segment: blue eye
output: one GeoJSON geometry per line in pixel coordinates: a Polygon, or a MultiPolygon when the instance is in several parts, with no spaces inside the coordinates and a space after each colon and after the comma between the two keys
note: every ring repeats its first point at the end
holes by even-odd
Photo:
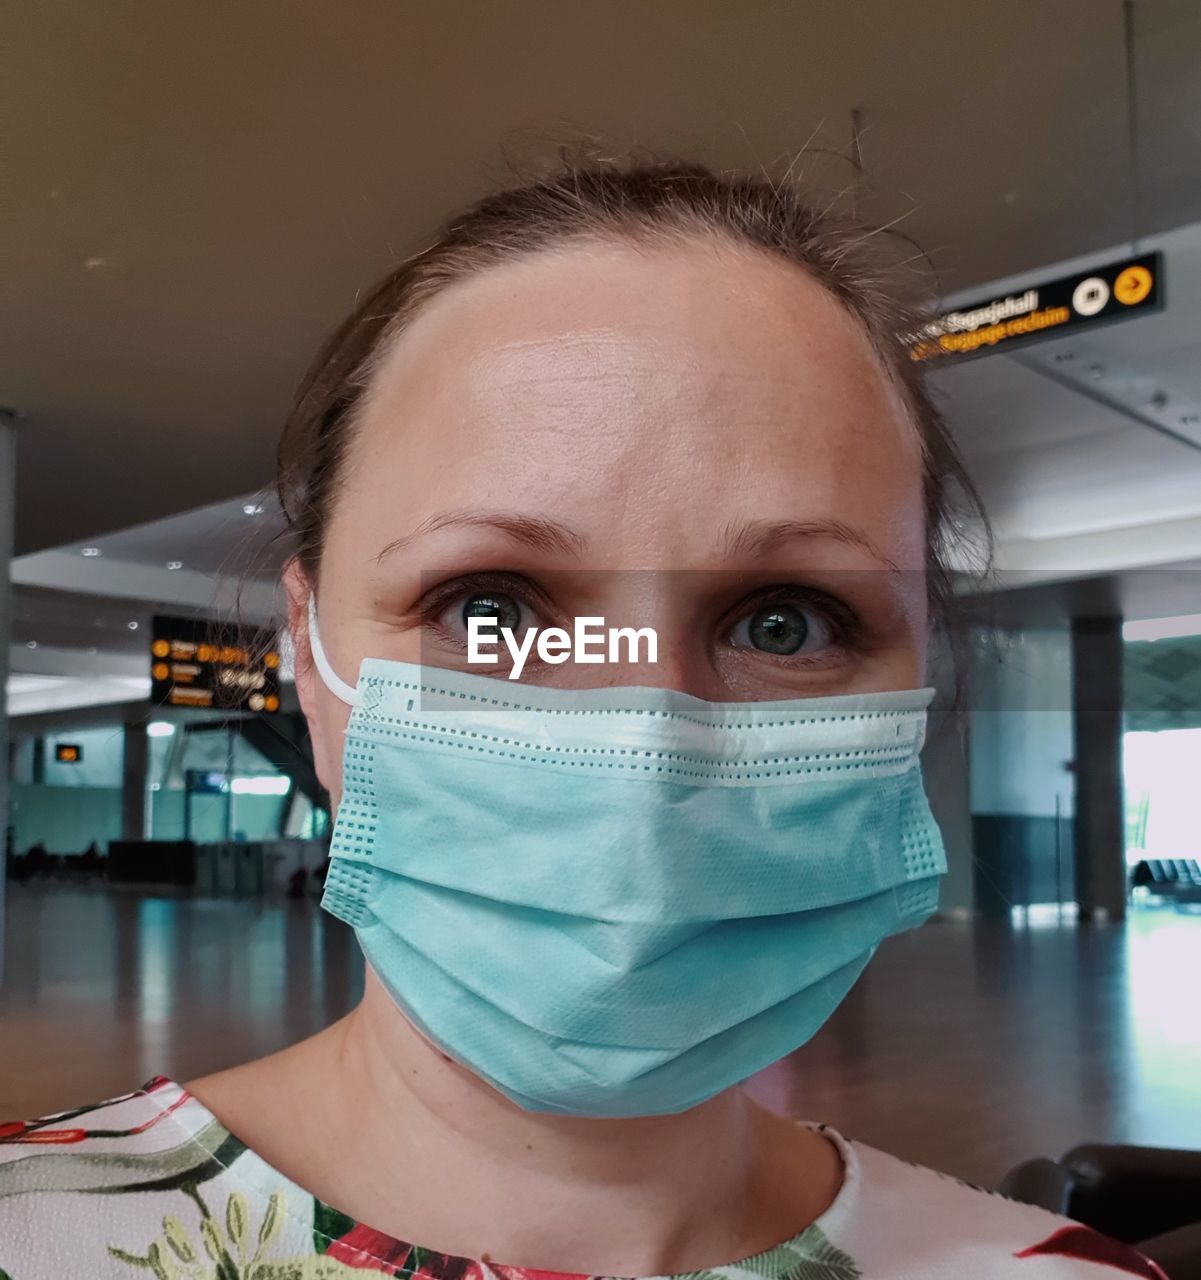
{"type": "Polygon", "coordinates": [[[738,623],[731,638],[735,646],[754,649],[762,653],[777,656],[792,656],[804,652],[819,651],[830,644],[829,628],[814,611],[789,602],[780,602],[761,606],[738,623]]]}
{"type": "Polygon", "coordinates": [[[803,612],[791,606],[782,605],[758,610],[749,620],[748,633],[752,646],[764,652],[784,655],[799,652],[807,637],[809,628],[803,612]]]}
{"type": "MultiPolygon", "coordinates": [[[[462,606],[461,617],[465,629],[468,625],[468,620],[473,617],[491,619],[495,620],[496,628],[507,628],[516,634],[520,628],[522,616],[521,606],[509,594],[498,593],[480,593],[469,596],[462,606]]],[[[485,633],[492,628],[481,628],[485,633]]]]}

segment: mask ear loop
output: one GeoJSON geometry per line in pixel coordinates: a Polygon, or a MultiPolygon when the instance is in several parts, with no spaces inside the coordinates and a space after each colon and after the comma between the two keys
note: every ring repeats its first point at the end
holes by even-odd
{"type": "Polygon", "coordinates": [[[310,593],[308,601],[308,625],[310,649],[319,674],[326,687],[333,695],[352,707],[356,706],[359,700],[356,688],[343,681],[332,668],[321,643],[318,631],[315,601],[315,593],[310,593]]]}

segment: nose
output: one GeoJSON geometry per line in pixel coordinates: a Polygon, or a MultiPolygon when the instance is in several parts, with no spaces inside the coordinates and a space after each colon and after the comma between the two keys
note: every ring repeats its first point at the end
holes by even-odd
{"type": "Polygon", "coordinates": [[[667,688],[712,700],[719,695],[711,658],[711,638],[695,617],[695,607],[685,574],[656,571],[622,571],[610,574],[602,599],[590,612],[592,633],[599,637],[586,652],[577,646],[566,662],[549,676],[549,681],[562,687],[644,687],[667,688]]]}
{"type": "Polygon", "coordinates": [[[572,687],[624,687],[635,686],[671,689],[708,699],[714,697],[713,682],[704,647],[696,644],[690,645],[680,636],[658,629],[658,651],[656,660],[631,661],[627,659],[598,665],[583,665],[577,662],[570,662],[561,684],[572,687]]]}

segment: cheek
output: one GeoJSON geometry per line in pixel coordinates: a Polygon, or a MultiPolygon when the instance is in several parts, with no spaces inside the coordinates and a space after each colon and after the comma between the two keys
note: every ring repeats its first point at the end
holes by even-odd
{"type": "Polygon", "coordinates": [[[905,680],[896,687],[919,687],[925,684],[928,651],[930,639],[929,583],[926,573],[916,571],[906,576],[911,580],[906,583],[904,607],[906,613],[909,642],[903,655],[898,656],[903,659],[905,667],[905,680]]]}
{"type": "Polygon", "coordinates": [[[340,802],[342,789],[344,735],[349,721],[349,709],[331,694],[322,689],[317,712],[321,725],[322,765],[325,775],[323,782],[330,794],[331,804],[335,809],[340,802]]]}
{"type": "Polygon", "coordinates": [[[349,708],[325,689],[319,681],[306,680],[308,688],[302,702],[309,731],[316,773],[321,784],[329,794],[331,811],[335,811],[341,799],[344,734],[349,720],[349,708]]]}

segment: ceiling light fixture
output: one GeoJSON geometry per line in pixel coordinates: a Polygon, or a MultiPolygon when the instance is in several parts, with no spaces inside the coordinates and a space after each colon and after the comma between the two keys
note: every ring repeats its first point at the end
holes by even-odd
{"type": "Polygon", "coordinates": [[[183,566],[183,562],[178,560],[174,560],[166,562],[166,569],[173,571],[180,570],[183,566]]]}
{"type": "Polygon", "coordinates": [[[167,737],[173,735],[175,731],[175,727],[173,723],[166,721],[153,721],[148,723],[146,729],[147,735],[154,738],[161,737],[167,737]]]}
{"type": "Polygon", "coordinates": [[[102,553],[100,548],[93,546],[89,546],[82,548],[81,553],[83,556],[88,558],[99,557],[102,553]]]}
{"type": "Polygon", "coordinates": [[[130,620],[127,625],[129,630],[134,631],[138,629],[139,623],[135,620],[130,620]]]}
{"type": "Polygon", "coordinates": [[[247,516],[256,516],[263,513],[264,508],[261,504],[251,503],[244,503],[242,509],[247,516]]]}
{"type": "Polygon", "coordinates": [[[37,641],[31,640],[26,643],[26,647],[31,650],[37,648],[37,641]]]}
{"type": "Polygon", "coordinates": [[[229,791],[235,794],[258,795],[286,795],[290,789],[291,779],[286,775],[254,775],[234,777],[230,780],[229,791]]]}

